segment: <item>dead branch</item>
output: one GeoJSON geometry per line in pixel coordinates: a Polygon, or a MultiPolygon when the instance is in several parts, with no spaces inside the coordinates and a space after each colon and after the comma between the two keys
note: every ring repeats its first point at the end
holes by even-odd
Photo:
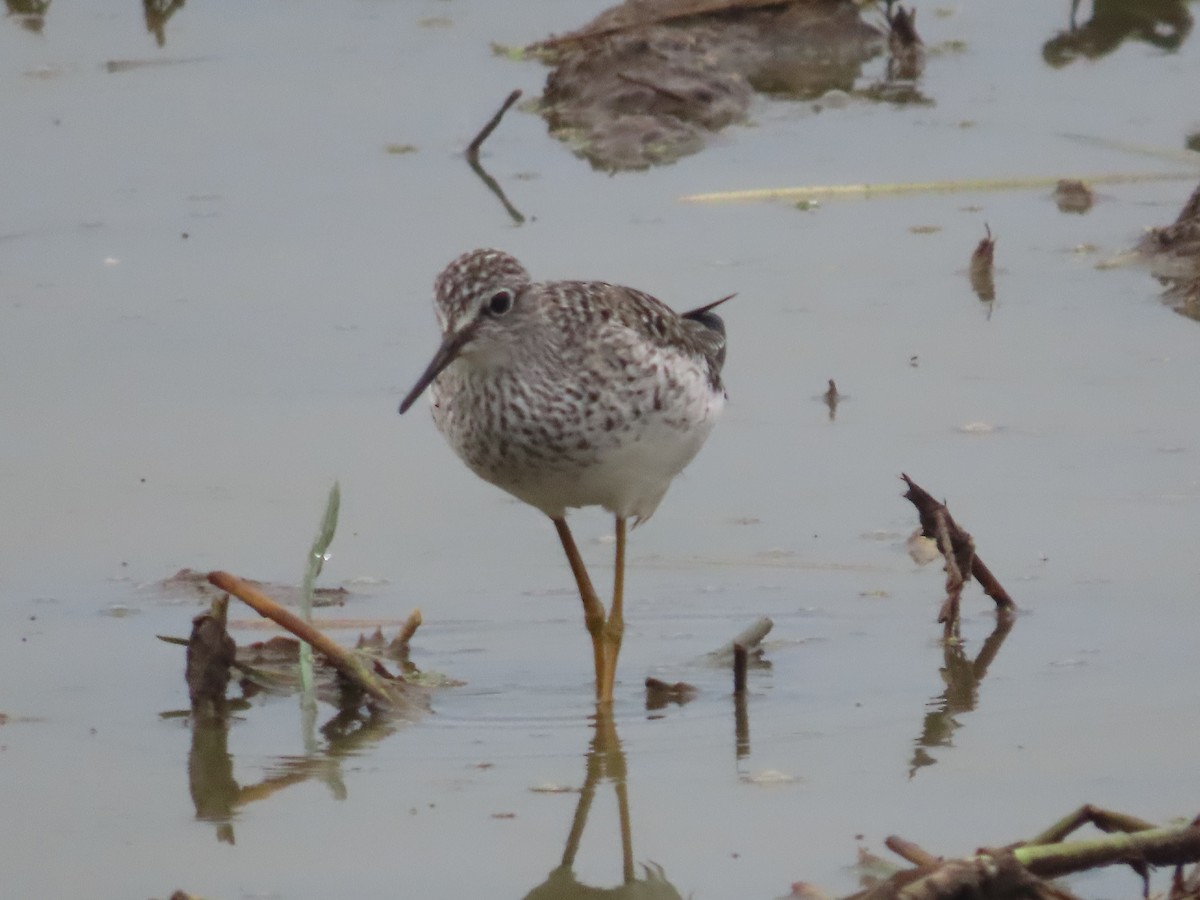
{"type": "Polygon", "coordinates": [[[513,104],[521,97],[523,92],[519,89],[515,89],[508,96],[499,109],[485,125],[468,146],[466,153],[467,160],[478,166],[479,160],[479,151],[482,144],[496,128],[504,115],[513,104]]]}
{"type": "Polygon", "coordinates": [[[932,855],[915,843],[894,835],[885,838],[885,845],[891,850],[902,858],[916,866],[930,868],[938,866],[944,862],[943,858],[932,855]]]}
{"type": "Polygon", "coordinates": [[[1077,900],[1076,896],[1067,890],[1044,881],[1028,872],[1009,854],[999,856],[952,860],[913,881],[895,893],[896,900],[950,900],[954,898],[975,897],[985,900],[1077,900]]]}
{"type": "MultiPolygon", "coordinates": [[[[1074,894],[1046,880],[1077,872],[1114,864],[1130,864],[1144,878],[1152,865],[1181,867],[1200,860],[1200,817],[1185,826],[1155,827],[1137,818],[1085,805],[1025,845],[980,851],[973,857],[945,860],[933,855],[909,841],[893,836],[886,839],[887,846],[915,867],[897,872],[886,880],[845,900],[1032,900],[1075,900],[1074,894]],[[1088,822],[1109,833],[1097,839],[1068,842],[1034,843],[1067,834],[1088,822]]],[[[1173,879],[1172,900],[1181,900],[1200,883],[1199,866],[1185,879],[1179,867],[1173,879]]]]}
{"type": "Polygon", "coordinates": [[[208,580],[215,586],[237,597],[262,615],[271,619],[303,641],[307,642],[346,678],[373,698],[389,706],[402,705],[405,701],[402,691],[407,682],[397,679],[378,669],[373,670],[362,657],[342,647],[310,624],[278,604],[248,583],[227,572],[217,571],[209,573],[208,580]]]}
{"type": "Polygon", "coordinates": [[[747,653],[746,649],[743,645],[735,643],[734,648],[733,666],[734,680],[734,693],[740,696],[745,694],[746,690],[747,674],[747,653]]]}
{"type": "Polygon", "coordinates": [[[911,11],[888,0],[885,10],[885,17],[889,26],[889,38],[900,46],[907,48],[919,46],[923,43],[917,32],[915,25],[916,13],[915,9],[911,11]]]}
{"type": "Polygon", "coordinates": [[[1105,833],[1124,832],[1129,833],[1157,828],[1153,823],[1128,815],[1085,804],[1026,843],[1026,846],[1033,846],[1059,843],[1072,833],[1084,825],[1089,823],[1105,833]]]}
{"type": "Polygon", "coordinates": [[[1091,840],[1019,847],[1012,851],[1014,858],[1031,872],[1043,878],[1054,878],[1076,872],[1117,864],[1164,866],[1200,862],[1200,826],[1190,825],[1146,829],[1128,833],[1122,832],[1091,840]]]}
{"type": "Polygon", "coordinates": [[[936,543],[947,563],[947,600],[943,605],[938,621],[946,623],[947,634],[951,634],[951,626],[957,629],[958,597],[962,584],[974,576],[986,594],[994,600],[999,616],[1012,616],[1017,608],[1011,598],[976,553],[972,537],[956,523],[944,504],[937,501],[903,472],[901,477],[909,487],[904,495],[917,509],[923,535],[936,543]],[[953,615],[953,621],[945,617],[953,615]]]}
{"type": "Polygon", "coordinates": [[[516,225],[522,225],[526,220],[524,216],[509,200],[497,181],[482,167],[479,158],[479,149],[483,142],[495,129],[506,112],[522,94],[521,89],[512,91],[500,108],[479,133],[467,148],[465,155],[471,169],[501,203],[516,225]]]}
{"type": "Polygon", "coordinates": [[[969,578],[974,557],[974,543],[970,535],[958,528],[950,517],[948,511],[943,507],[934,511],[935,531],[935,542],[945,562],[946,582],[945,588],[947,595],[936,621],[944,623],[947,636],[957,632],[960,615],[961,593],[965,581],[969,578]],[[952,536],[952,528],[957,532],[952,536]]]}
{"type": "Polygon", "coordinates": [[[391,646],[396,647],[407,646],[417,630],[423,622],[422,615],[420,609],[414,609],[409,615],[400,631],[391,646]]]}

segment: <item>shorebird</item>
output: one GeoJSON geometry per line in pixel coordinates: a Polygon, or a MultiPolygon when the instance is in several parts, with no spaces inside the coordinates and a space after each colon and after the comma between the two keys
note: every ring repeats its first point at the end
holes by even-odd
{"type": "Polygon", "coordinates": [[[623,604],[627,521],[639,525],[654,513],[670,484],[701,448],[726,402],[721,376],[726,344],[723,320],[711,310],[729,297],[680,315],[645,292],[604,282],[566,281],[535,282],[515,257],[494,249],[477,249],[457,257],[435,280],[435,313],[443,336],[439,348],[398,409],[404,414],[427,387],[431,388],[433,420],[458,455],[475,474],[546,514],[552,520],[576,581],[593,650],[597,702],[611,704],[624,627],[623,604]],[[612,603],[607,613],[596,593],[566,521],[567,509],[599,505],[615,516],[615,566],[612,603]]]}

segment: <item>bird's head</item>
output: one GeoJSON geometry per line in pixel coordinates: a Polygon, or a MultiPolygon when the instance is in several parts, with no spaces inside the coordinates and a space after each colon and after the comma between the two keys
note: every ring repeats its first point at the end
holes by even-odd
{"type": "Polygon", "coordinates": [[[426,369],[400,405],[400,414],[406,412],[430,383],[457,358],[507,352],[512,319],[521,316],[521,297],[531,283],[529,274],[515,258],[499,250],[479,249],[463,254],[448,265],[435,280],[435,313],[443,335],[441,344],[426,369]]]}

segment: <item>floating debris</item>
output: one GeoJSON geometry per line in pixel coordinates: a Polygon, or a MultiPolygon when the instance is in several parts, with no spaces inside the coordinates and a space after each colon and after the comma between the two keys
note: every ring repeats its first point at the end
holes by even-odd
{"type": "Polygon", "coordinates": [[[1054,198],[1059,211],[1066,213],[1083,214],[1089,211],[1094,204],[1094,195],[1092,191],[1084,181],[1077,179],[1060,179],[1055,187],[1054,198]]]}
{"type": "Polygon", "coordinates": [[[829,411],[829,421],[835,421],[838,404],[846,397],[838,391],[835,380],[831,378],[828,382],[827,390],[822,394],[820,399],[824,402],[829,411]]]}
{"type": "Polygon", "coordinates": [[[990,303],[995,300],[994,269],[994,252],[996,240],[992,235],[989,226],[985,223],[986,236],[980,240],[972,254],[969,266],[969,276],[971,287],[980,301],[990,303]]]}
{"type": "Polygon", "coordinates": [[[803,780],[798,776],[775,770],[765,770],[760,772],[741,776],[739,780],[745,783],[766,786],[786,785],[798,783],[803,780]]]}
{"type": "Polygon", "coordinates": [[[529,791],[533,793],[550,794],[560,794],[579,793],[579,788],[568,785],[556,783],[546,783],[529,787],[529,791]]]}
{"type": "Polygon", "coordinates": [[[964,424],[958,427],[958,431],[964,434],[981,435],[994,433],[997,429],[995,426],[985,422],[976,421],[964,424]]]}

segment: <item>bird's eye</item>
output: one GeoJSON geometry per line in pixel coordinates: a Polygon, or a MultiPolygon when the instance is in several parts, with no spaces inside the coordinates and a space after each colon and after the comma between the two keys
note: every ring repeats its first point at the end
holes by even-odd
{"type": "Polygon", "coordinates": [[[491,314],[499,316],[505,314],[512,308],[513,302],[513,296],[510,290],[505,289],[498,291],[492,295],[487,305],[487,309],[491,314]]]}

